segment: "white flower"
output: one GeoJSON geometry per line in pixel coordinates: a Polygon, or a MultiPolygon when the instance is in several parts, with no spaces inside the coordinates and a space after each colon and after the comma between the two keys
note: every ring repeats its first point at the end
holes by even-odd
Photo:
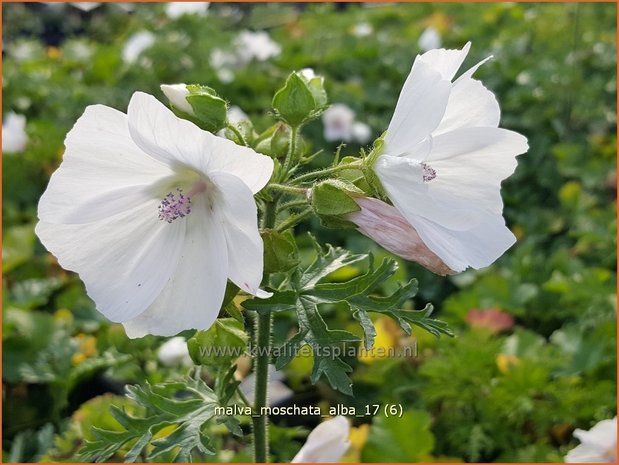
{"type": "Polygon", "coordinates": [[[348,142],[352,140],[353,134],[353,126],[355,118],[355,113],[351,108],[344,104],[333,104],[323,113],[322,118],[324,126],[324,139],[330,142],[335,141],[343,141],[348,142]]]}
{"type": "Polygon", "coordinates": [[[190,93],[188,89],[186,84],[182,83],[180,84],[176,84],[168,85],[164,84],[160,85],[160,87],[165,96],[169,99],[170,103],[179,110],[180,110],[190,115],[195,116],[195,113],[192,107],[186,98],[190,93]]]}
{"type": "Polygon", "coordinates": [[[219,49],[214,49],[210,55],[210,64],[215,70],[219,79],[223,83],[231,83],[234,79],[234,74],[233,69],[240,65],[239,58],[232,53],[219,49]]]}
{"type": "Polygon", "coordinates": [[[250,118],[248,116],[239,106],[233,105],[228,109],[227,118],[229,122],[233,124],[237,124],[250,118]]]}
{"type": "Polygon", "coordinates": [[[206,16],[210,3],[211,2],[197,2],[190,1],[186,2],[170,2],[166,4],[165,9],[165,13],[168,18],[173,19],[177,19],[185,15],[191,15],[206,16]]]}
{"type": "Polygon", "coordinates": [[[435,273],[441,275],[446,275],[452,272],[438,256],[428,249],[415,230],[398,211],[397,209],[390,205],[377,199],[362,197],[354,199],[362,210],[348,214],[347,219],[355,224],[360,232],[373,240],[389,251],[408,260],[415,261],[435,273]]]}
{"type": "Polygon", "coordinates": [[[352,127],[352,139],[356,142],[360,144],[365,144],[370,141],[372,135],[372,131],[369,125],[365,123],[359,122],[355,122],[352,127]]]}
{"type": "Polygon", "coordinates": [[[502,214],[503,204],[500,193],[501,182],[515,171],[516,156],[528,150],[526,138],[515,132],[499,128],[500,109],[494,95],[471,76],[485,60],[472,67],[452,83],[454,76],[464,60],[470,48],[469,42],[462,50],[433,50],[417,57],[403,88],[385,136],[383,149],[374,166],[375,171],[393,205],[417,232],[422,241],[453,271],[460,272],[468,267],[481,268],[490,265],[515,242],[515,237],[506,226],[502,214]]]}
{"type": "Polygon", "coordinates": [[[573,434],[581,443],[580,445],[568,452],[564,462],[569,463],[617,463],[617,416],[616,418],[601,421],[588,431],[576,429],[573,434]]]}
{"type": "Polygon", "coordinates": [[[99,311],[112,321],[123,323],[130,338],[150,334],[169,336],[190,328],[208,329],[216,319],[221,306],[228,278],[246,292],[261,297],[268,295],[258,288],[263,272],[263,244],[257,228],[257,210],[253,195],[269,181],[273,168],[272,159],[200,129],[188,121],[179,118],[152,96],[137,91],[131,98],[127,114],[102,105],[89,106],[66,137],[63,163],[53,175],[39,203],[36,234],[64,268],[79,273],[99,311]]]}
{"type": "Polygon", "coordinates": [[[423,31],[418,40],[418,45],[421,50],[425,52],[433,49],[440,48],[442,44],[441,37],[438,31],[433,27],[428,27],[423,31]]]}
{"type": "Polygon", "coordinates": [[[281,46],[272,40],[265,31],[256,31],[256,32],[245,30],[240,33],[235,42],[237,49],[237,53],[242,62],[246,63],[254,59],[258,61],[264,61],[277,56],[281,53],[281,46]]]}
{"type": "Polygon", "coordinates": [[[99,2],[72,2],[71,5],[76,8],[82,10],[80,11],[88,12],[98,7],[101,3],[99,2]]]}
{"type": "Polygon", "coordinates": [[[367,37],[373,33],[373,28],[369,23],[365,22],[361,22],[361,23],[356,24],[353,29],[353,35],[359,38],[367,37]]]}
{"type": "Polygon", "coordinates": [[[190,367],[194,365],[189,353],[186,340],[182,337],[172,337],[160,346],[157,352],[157,357],[161,364],[167,367],[172,367],[183,366],[190,367]]]}
{"type": "Polygon", "coordinates": [[[6,115],[6,116],[3,122],[2,131],[2,152],[8,154],[22,152],[26,147],[28,141],[28,137],[25,130],[26,126],[26,117],[22,115],[11,112],[6,115]]]}
{"type": "Polygon", "coordinates": [[[306,442],[290,463],[332,463],[339,462],[342,457],[346,452],[350,445],[348,439],[350,432],[348,420],[344,416],[339,416],[323,422],[314,429],[308,436],[306,442]]]}
{"type": "Polygon", "coordinates": [[[16,60],[20,62],[29,60],[35,57],[35,56],[41,49],[40,45],[35,41],[25,40],[21,40],[16,42],[11,43],[7,49],[8,54],[16,60]]]}
{"type": "Polygon", "coordinates": [[[148,31],[140,31],[129,37],[122,50],[122,57],[124,62],[130,64],[135,62],[141,54],[155,43],[156,38],[154,34],[148,31]]]}
{"type": "MultiPolygon", "coordinates": [[[[269,365],[268,370],[269,374],[268,391],[269,394],[268,399],[269,406],[276,406],[281,404],[291,398],[294,393],[283,381],[284,379],[284,375],[281,371],[277,371],[275,365],[269,365]]],[[[255,389],[255,373],[251,373],[243,379],[239,386],[239,388],[247,398],[251,399],[254,397],[255,389]]]]}

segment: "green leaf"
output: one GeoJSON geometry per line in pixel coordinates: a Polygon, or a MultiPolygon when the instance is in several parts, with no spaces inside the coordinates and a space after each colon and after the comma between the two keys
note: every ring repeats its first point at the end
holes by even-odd
{"type": "Polygon", "coordinates": [[[93,428],[94,440],[88,441],[80,453],[80,460],[102,462],[117,454],[124,454],[125,462],[133,462],[139,459],[153,460],[164,454],[171,454],[172,460],[186,462],[191,461],[191,455],[196,451],[205,455],[215,454],[210,440],[205,432],[207,423],[215,417],[215,407],[219,405],[218,396],[201,380],[192,378],[187,384],[179,383],[169,383],[156,385],[134,386],[127,387],[127,397],[144,410],[144,417],[134,417],[124,409],[112,407],[111,413],[125,431],[116,431],[93,428]]]}
{"type": "Polygon", "coordinates": [[[329,330],[318,310],[315,303],[301,296],[297,301],[297,314],[299,321],[299,332],[288,342],[286,347],[281,349],[283,353],[276,363],[276,367],[284,367],[292,358],[291,354],[296,353],[303,345],[309,345],[313,348],[314,366],[310,380],[315,384],[321,376],[325,375],[333,388],[345,394],[352,395],[352,382],[346,373],[351,372],[352,368],[340,359],[341,344],[358,342],[358,337],[346,331],[336,330],[329,330]]]}
{"type": "Polygon", "coordinates": [[[308,83],[301,77],[293,71],[287,79],[284,87],[277,91],[273,99],[272,106],[280,117],[291,126],[296,127],[300,125],[313,117],[313,113],[316,108],[316,103],[313,95],[308,86],[308,83]]]}
{"type": "Polygon", "coordinates": [[[2,257],[2,269],[5,273],[30,260],[34,253],[35,234],[33,225],[22,225],[10,227],[6,230],[3,238],[2,257]]]}
{"type": "Polygon", "coordinates": [[[362,462],[386,462],[401,463],[422,462],[427,461],[433,449],[435,440],[430,428],[430,415],[422,411],[411,410],[403,412],[402,416],[394,415],[386,416],[382,412],[374,418],[367,441],[362,452],[362,462]]]}
{"type": "Polygon", "coordinates": [[[299,261],[296,244],[290,230],[283,234],[273,230],[266,230],[261,233],[264,244],[264,269],[265,273],[283,272],[287,271],[298,265],[299,261]]]}
{"type": "Polygon", "coordinates": [[[241,305],[247,310],[255,311],[259,313],[277,312],[297,309],[296,308],[297,294],[292,291],[279,291],[274,293],[272,297],[265,299],[250,299],[243,301],[241,305]]]}

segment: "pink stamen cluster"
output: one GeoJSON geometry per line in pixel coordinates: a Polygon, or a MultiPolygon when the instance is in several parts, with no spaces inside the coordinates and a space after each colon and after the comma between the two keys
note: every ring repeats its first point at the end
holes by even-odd
{"type": "Polygon", "coordinates": [[[159,212],[158,219],[171,223],[175,220],[186,216],[191,213],[191,198],[188,196],[184,196],[181,189],[177,187],[177,194],[173,194],[172,192],[168,193],[159,206],[159,212]]]}
{"type": "Polygon", "coordinates": [[[425,163],[422,162],[421,165],[423,169],[423,180],[424,182],[428,182],[436,178],[437,173],[434,169],[425,163]]]}

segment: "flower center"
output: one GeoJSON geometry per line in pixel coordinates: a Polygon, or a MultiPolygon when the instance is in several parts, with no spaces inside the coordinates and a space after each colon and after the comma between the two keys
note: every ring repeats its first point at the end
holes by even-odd
{"type": "Polygon", "coordinates": [[[436,172],[432,167],[427,164],[422,162],[421,164],[420,164],[423,169],[423,181],[425,182],[429,182],[436,178],[437,173],[436,172]]]}
{"type": "Polygon", "coordinates": [[[207,188],[206,182],[200,181],[196,181],[193,185],[190,191],[185,195],[181,188],[176,188],[176,193],[169,192],[162,200],[158,208],[159,213],[158,218],[163,221],[170,223],[179,218],[187,217],[191,212],[191,198],[196,195],[205,192],[207,188]]]}
{"type": "Polygon", "coordinates": [[[169,192],[161,202],[158,209],[159,213],[158,218],[163,221],[170,223],[179,218],[185,217],[191,213],[191,197],[183,195],[182,189],[178,188],[176,190],[176,194],[169,192]]]}

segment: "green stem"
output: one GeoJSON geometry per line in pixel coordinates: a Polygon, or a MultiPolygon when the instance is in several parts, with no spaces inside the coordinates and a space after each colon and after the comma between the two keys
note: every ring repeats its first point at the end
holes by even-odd
{"type": "Polygon", "coordinates": [[[316,178],[322,177],[341,171],[346,170],[357,169],[361,168],[361,162],[355,163],[346,164],[324,169],[311,172],[297,177],[291,180],[296,184],[312,180],[316,178]]]}
{"type": "Polygon", "coordinates": [[[242,134],[235,125],[228,123],[226,127],[230,130],[237,136],[239,140],[244,146],[248,146],[247,142],[242,134]]]}
{"type": "Polygon", "coordinates": [[[307,217],[311,215],[313,211],[311,208],[308,208],[303,211],[297,214],[289,216],[286,220],[279,224],[276,229],[277,232],[282,232],[294,226],[307,217]]]}
{"type": "Polygon", "coordinates": [[[286,202],[280,205],[277,210],[279,214],[279,212],[284,211],[288,209],[297,207],[306,206],[308,203],[308,199],[306,198],[302,200],[292,200],[288,202],[286,202]]]}
{"type": "MultiPolygon", "coordinates": [[[[259,463],[267,463],[269,447],[268,428],[268,417],[262,410],[267,407],[269,374],[268,370],[270,358],[271,344],[272,313],[259,313],[256,318],[255,339],[255,345],[256,353],[254,361],[255,386],[254,397],[254,408],[252,418],[254,441],[254,462],[259,463]]],[[[263,220],[263,229],[271,229],[275,226],[277,215],[277,205],[280,195],[276,195],[272,201],[266,203],[263,220]]],[[[269,275],[265,274],[263,283],[268,285],[269,275]]]]}
{"type": "Polygon", "coordinates": [[[291,170],[294,160],[296,149],[299,128],[295,126],[296,127],[291,127],[289,147],[282,169],[283,173],[284,179],[287,179],[289,171],[291,170]]]}
{"type": "Polygon", "coordinates": [[[282,184],[272,183],[268,185],[268,188],[271,189],[283,192],[294,194],[306,194],[307,190],[306,188],[296,187],[282,184]]]}

